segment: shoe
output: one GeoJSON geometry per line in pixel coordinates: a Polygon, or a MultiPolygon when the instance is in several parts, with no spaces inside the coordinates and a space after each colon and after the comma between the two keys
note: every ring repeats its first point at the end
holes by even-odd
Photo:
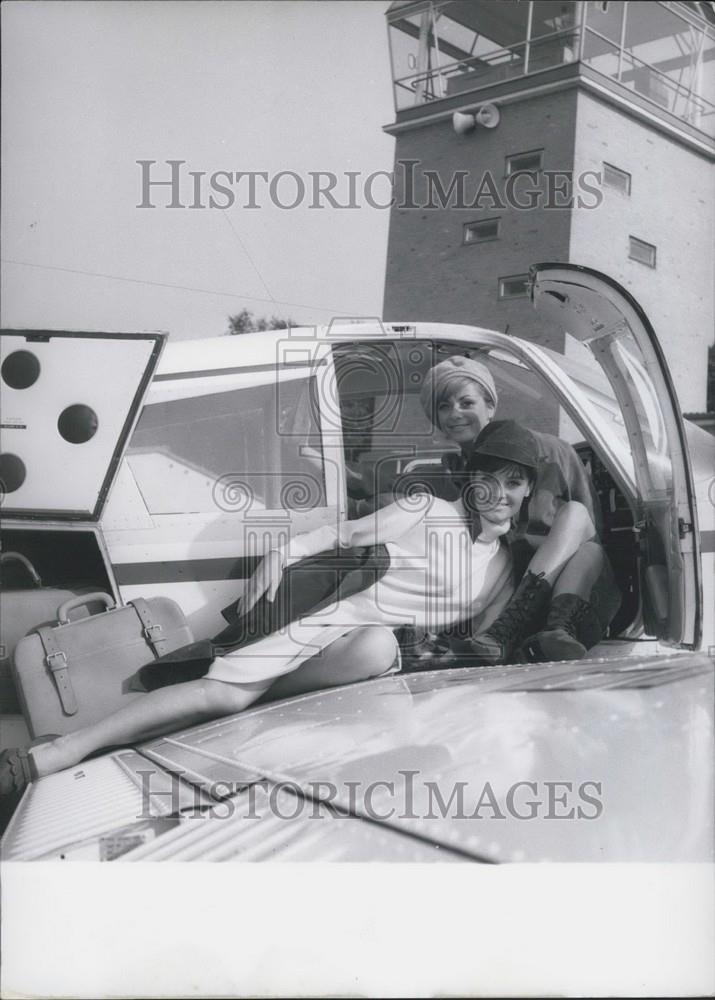
{"type": "Polygon", "coordinates": [[[39,776],[34,763],[28,749],[13,748],[4,750],[0,754],[0,795],[4,796],[21,792],[33,781],[37,780],[39,776]]]}
{"type": "Polygon", "coordinates": [[[468,641],[473,655],[472,664],[477,666],[494,665],[510,662],[510,658],[525,636],[534,628],[546,609],[551,595],[551,586],[545,579],[543,573],[536,575],[527,570],[512,598],[507,606],[485,632],[468,641]]]}
{"type": "MultiPolygon", "coordinates": [[[[39,778],[34,760],[28,749],[14,748],[5,750],[0,753],[0,796],[21,793],[29,783],[39,778]]],[[[48,734],[34,739],[30,744],[30,748],[58,739],[58,734],[48,734]]]]}
{"type": "Polygon", "coordinates": [[[525,640],[520,651],[528,662],[547,662],[565,660],[577,660],[583,658],[588,650],[597,644],[603,637],[605,631],[593,605],[574,594],[559,594],[554,598],[543,630],[525,640]]]}

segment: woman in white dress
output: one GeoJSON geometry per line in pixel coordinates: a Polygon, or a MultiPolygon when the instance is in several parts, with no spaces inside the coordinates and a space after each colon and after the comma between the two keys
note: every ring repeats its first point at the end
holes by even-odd
{"type": "Polygon", "coordinates": [[[205,677],[149,692],[96,724],[24,750],[5,751],[0,758],[0,792],[11,792],[33,778],[72,766],[102,747],[147,739],[178,728],[241,711],[270,689],[277,698],[309,689],[367,679],[392,670],[397,650],[393,629],[406,624],[436,632],[481,614],[486,627],[508,601],[512,592],[510,550],[501,542],[529,494],[536,464],[536,444],[530,433],[510,420],[492,423],[475,454],[472,479],[460,498],[451,502],[423,493],[403,498],[367,517],[295,536],[286,547],[270,550],[259,565],[239,602],[241,614],[247,614],[260,598],[274,599],[286,567],[304,558],[337,546],[384,545],[389,553],[389,568],[376,583],[249,645],[214,659],[205,677]],[[490,473],[480,472],[480,461],[487,457],[490,473]]]}

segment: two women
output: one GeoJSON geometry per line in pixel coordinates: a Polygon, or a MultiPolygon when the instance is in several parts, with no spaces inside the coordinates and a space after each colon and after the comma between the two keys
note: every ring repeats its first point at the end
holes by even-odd
{"type": "MultiPolygon", "coordinates": [[[[538,456],[532,496],[514,516],[508,538],[519,583],[507,607],[487,629],[475,621],[468,641],[454,644],[459,651],[469,653],[473,665],[503,663],[511,660],[537,662],[580,658],[603,638],[620,605],[620,594],[597,534],[598,504],[586,471],[573,448],[553,435],[533,431],[538,456]]],[[[427,375],[421,396],[422,405],[434,423],[461,451],[443,456],[444,495],[450,495],[463,486],[472,458],[488,431],[499,400],[493,378],[486,364],[456,355],[436,365],[427,375]]],[[[495,503],[499,502],[499,489],[494,491],[495,503]]]]}
{"type": "Polygon", "coordinates": [[[533,434],[511,421],[491,421],[498,401],[492,376],[484,364],[456,356],[436,366],[429,374],[422,392],[423,405],[446,436],[460,445],[460,455],[445,456],[443,496],[423,492],[404,498],[364,518],[318,529],[266,554],[239,604],[244,616],[276,599],[286,569],[325,549],[351,550],[358,546],[384,546],[389,558],[386,570],[375,583],[302,616],[287,627],[238,649],[219,649],[205,676],[152,691],[94,725],[22,751],[5,751],[0,757],[0,792],[13,791],[34,778],[72,766],[102,747],[147,739],[171,730],[243,710],[267,692],[277,697],[377,676],[394,668],[397,651],[393,630],[403,624],[437,633],[458,626],[469,638],[455,641],[458,649],[468,649],[471,664],[503,662],[517,655],[534,660],[579,657],[600,638],[615,608],[607,593],[608,567],[595,534],[595,517],[586,476],[574,451],[551,435],[533,434]],[[521,580],[513,594],[514,571],[521,580]]]}
{"type": "Polygon", "coordinates": [[[369,516],[297,536],[284,548],[267,552],[240,602],[242,614],[248,615],[258,602],[275,600],[286,568],[328,548],[351,550],[358,546],[384,546],[390,561],[384,573],[375,583],[248,645],[215,657],[204,677],[151,691],[94,725],[31,747],[28,751],[5,751],[0,758],[0,792],[13,791],[31,779],[70,767],[102,747],[147,739],[171,730],[242,710],[270,689],[280,695],[367,678],[391,670],[397,651],[392,629],[406,624],[438,632],[465,620],[479,619],[487,626],[511,595],[511,555],[502,540],[534,483],[537,456],[533,436],[511,421],[492,424],[473,453],[462,493],[450,502],[424,493],[402,499],[369,516]],[[490,482],[497,482],[501,500],[494,506],[482,466],[488,463],[490,482]]]}

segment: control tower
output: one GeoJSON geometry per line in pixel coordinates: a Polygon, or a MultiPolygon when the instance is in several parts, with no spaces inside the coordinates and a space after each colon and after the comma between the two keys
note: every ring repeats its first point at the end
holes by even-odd
{"type": "Polygon", "coordinates": [[[706,371],[715,328],[715,11],[710,3],[569,2],[545,0],[397,0],[387,11],[396,116],[386,131],[396,137],[395,202],[391,210],[384,308],[386,320],[415,318],[479,324],[510,331],[560,350],[561,336],[538,319],[526,299],[524,281],[530,262],[547,260],[580,263],[603,271],[627,287],[644,307],[662,341],[685,412],[706,409],[706,371]]]}

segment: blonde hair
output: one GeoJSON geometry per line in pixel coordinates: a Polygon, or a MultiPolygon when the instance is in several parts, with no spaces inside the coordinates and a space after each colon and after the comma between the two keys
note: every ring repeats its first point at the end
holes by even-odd
{"type": "Polygon", "coordinates": [[[420,395],[420,403],[427,416],[435,423],[435,410],[438,403],[444,400],[456,380],[468,380],[478,385],[486,403],[496,408],[498,399],[493,377],[485,364],[470,358],[459,356],[452,356],[432,367],[427,374],[420,395]]]}

